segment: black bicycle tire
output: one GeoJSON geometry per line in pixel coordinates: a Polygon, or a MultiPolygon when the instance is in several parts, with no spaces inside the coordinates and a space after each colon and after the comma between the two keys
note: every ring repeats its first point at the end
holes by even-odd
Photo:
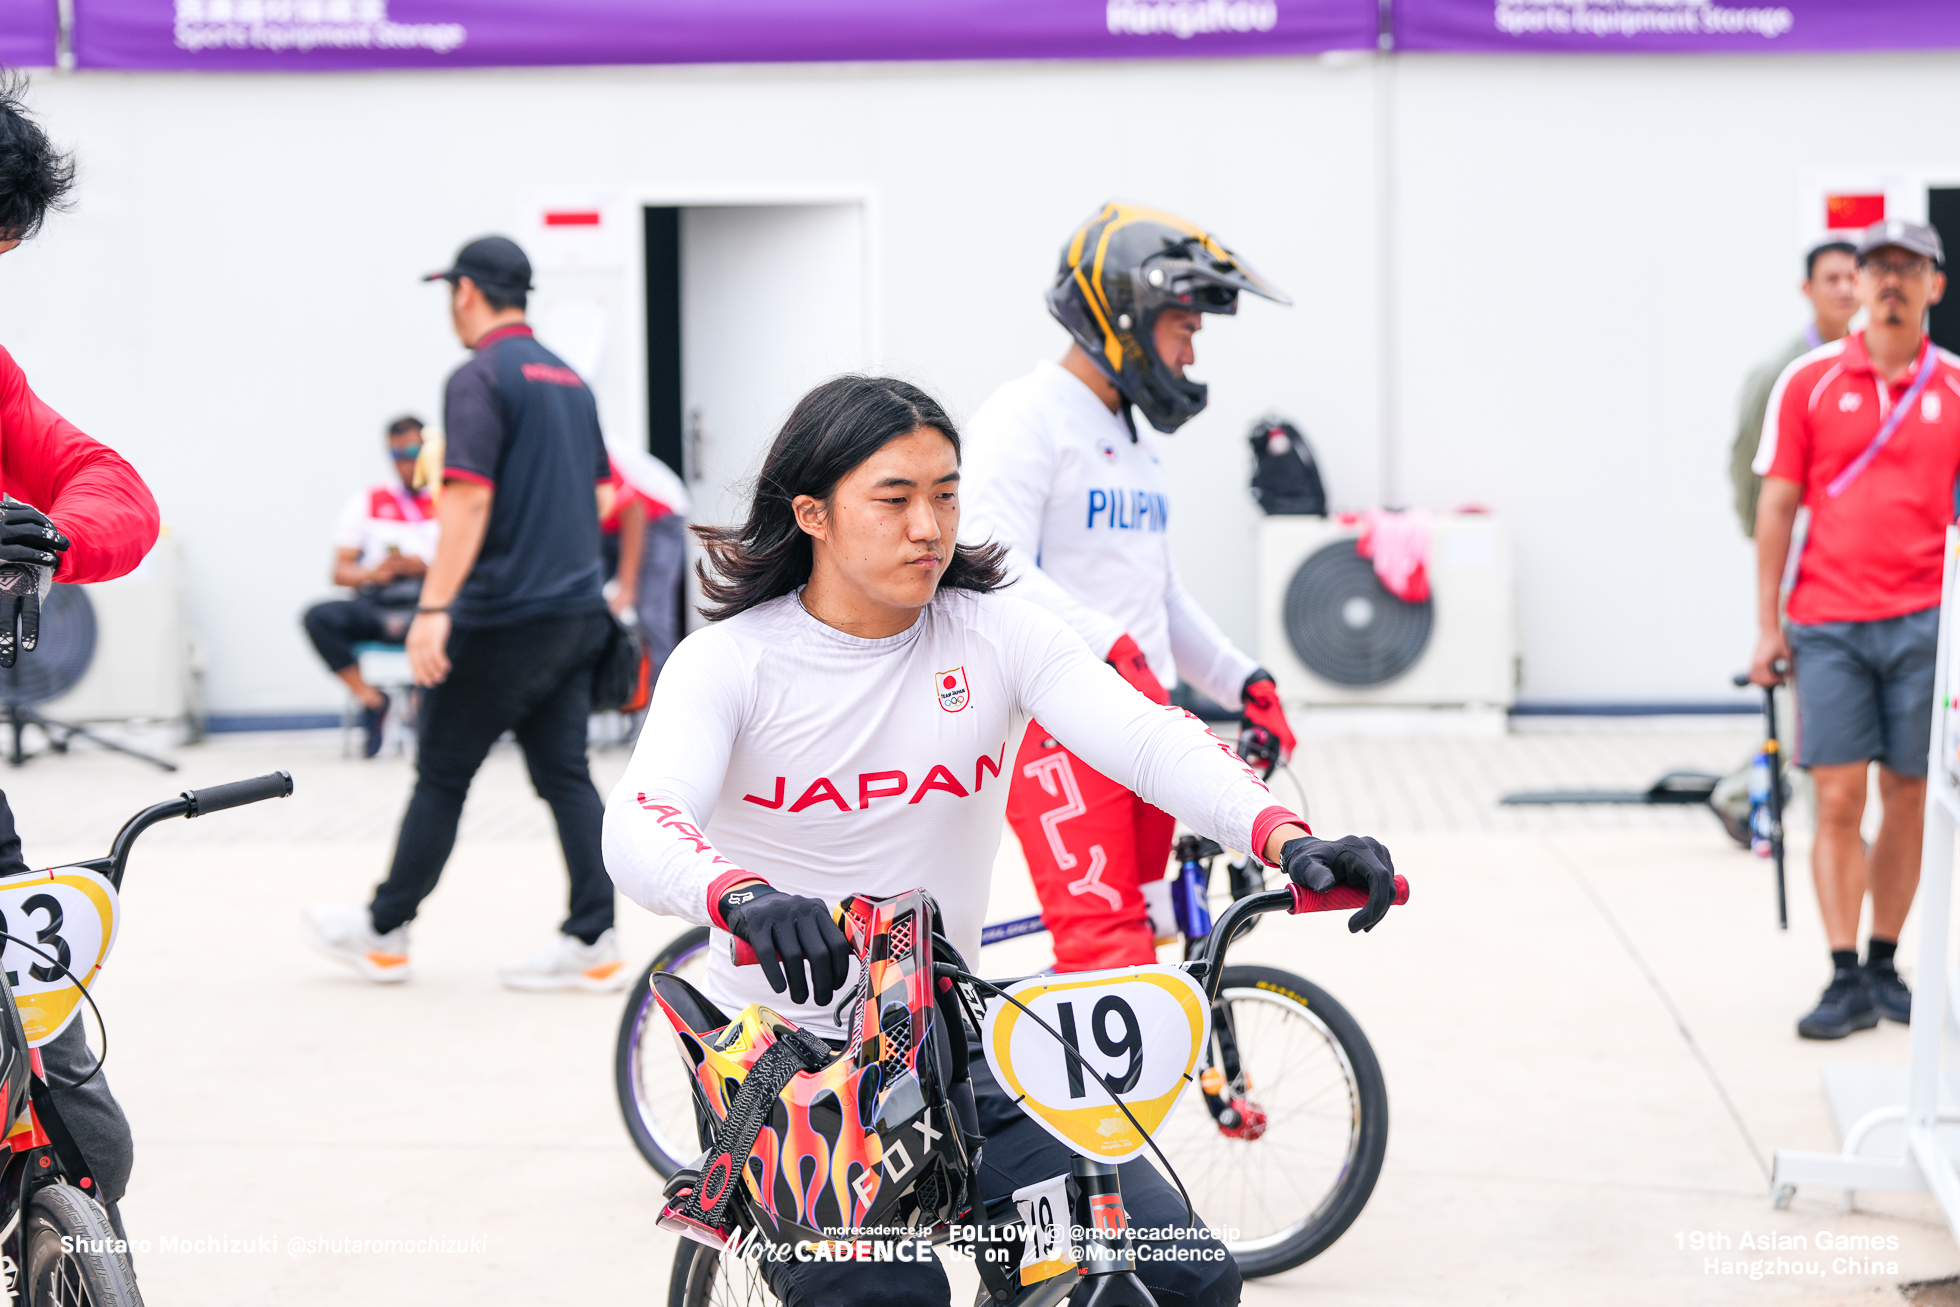
{"type": "Polygon", "coordinates": [[[651,977],[656,971],[670,969],[679,961],[707,945],[709,928],[696,926],[674,938],[657,954],[629,989],[616,1040],[615,1069],[616,1092],[625,1125],[637,1150],[664,1181],[690,1159],[671,1156],[653,1136],[638,1109],[637,1087],[634,1081],[633,1053],[644,1022],[658,1015],[651,989],[651,977]]]}
{"type": "Polygon", "coordinates": [[[1304,1005],[1334,1037],[1353,1072],[1360,1114],[1360,1140],[1354,1163],[1335,1187],[1333,1200],[1323,1205],[1317,1218],[1284,1240],[1268,1248],[1234,1255],[1243,1278],[1260,1278],[1288,1271],[1318,1256],[1339,1239],[1360,1215],[1378,1180],[1386,1150],[1389,1121],[1387,1091],[1378,1060],[1358,1022],[1339,1002],[1318,986],[1295,974],[1267,966],[1226,966],[1220,992],[1259,988],[1304,1005]]]}
{"type": "Polygon", "coordinates": [[[678,1241],[674,1264],[670,1277],[668,1307],[706,1307],[708,1297],[703,1282],[711,1277],[718,1258],[717,1251],[691,1239],[683,1238],[678,1241]]]}
{"type": "MultiPolygon", "coordinates": [[[[670,1276],[668,1307],[713,1307],[713,1286],[721,1277],[721,1252],[691,1239],[683,1238],[678,1243],[673,1271],[670,1276]]],[[[758,1293],[751,1292],[740,1307],[762,1307],[780,1302],[766,1280],[752,1264],[745,1278],[758,1293]]],[[[721,1307],[738,1307],[736,1303],[724,1302],[721,1307]]]]}
{"type": "Polygon", "coordinates": [[[77,1283],[87,1290],[90,1307],[143,1307],[127,1257],[119,1249],[119,1238],[102,1208],[78,1188],[59,1182],[38,1188],[28,1200],[22,1228],[24,1301],[30,1307],[73,1304],[73,1296],[49,1297],[46,1292],[49,1271],[73,1266],[77,1283]],[[70,1252],[60,1249],[63,1238],[84,1241],[70,1252]]]}

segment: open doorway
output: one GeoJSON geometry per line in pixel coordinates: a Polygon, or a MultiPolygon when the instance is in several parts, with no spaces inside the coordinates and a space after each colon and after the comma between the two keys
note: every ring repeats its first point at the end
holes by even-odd
{"type": "Polygon", "coordinates": [[[1929,333],[1936,345],[1951,352],[1960,352],[1960,287],[1951,284],[1954,254],[1960,251],[1960,187],[1929,187],[1927,194],[1927,221],[1938,233],[1948,256],[1946,262],[1950,283],[1943,301],[1933,306],[1929,316],[1929,333]]]}
{"type": "MultiPolygon", "coordinates": [[[[649,207],[645,211],[649,449],[682,471],[689,487],[695,522],[731,524],[744,517],[753,478],[772,438],[796,400],[821,379],[868,365],[863,209],[856,203],[649,207]]],[[[700,625],[698,584],[690,562],[687,592],[688,629],[700,625]]]]}

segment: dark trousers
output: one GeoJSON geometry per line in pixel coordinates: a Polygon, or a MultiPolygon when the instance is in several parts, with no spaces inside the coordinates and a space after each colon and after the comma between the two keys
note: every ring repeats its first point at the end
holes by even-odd
{"type": "Polygon", "coordinates": [[[414,918],[421,902],[433,891],[452,848],[465,796],[489,749],[506,730],[514,731],[536,792],[551,806],[570,878],[570,913],[561,930],[590,941],[614,924],[613,886],[600,855],[603,806],[590,778],[586,750],[592,676],[611,624],[606,612],[597,608],[589,613],[511,626],[454,629],[446,649],[452,666],[446,681],[426,693],[418,735],[418,779],[402,826],[391,870],[372,900],[373,927],[383,934],[414,918]]]}
{"type": "Polygon", "coordinates": [[[355,664],[354,644],[364,642],[401,643],[414,614],[413,606],[384,606],[365,596],[357,595],[351,599],[323,602],[308,609],[302,619],[305,630],[328,669],[336,674],[355,664]]]}
{"type": "MultiPolygon", "coordinates": [[[[1178,1247],[1207,1252],[1205,1259],[1139,1258],[1137,1273],[1161,1307],[1232,1307],[1240,1301],[1241,1278],[1236,1264],[1218,1241],[1185,1228],[1185,1206],[1176,1189],[1146,1160],[1138,1159],[1119,1166],[1123,1204],[1132,1228],[1184,1231],[1181,1237],[1168,1241],[1137,1241],[1139,1250],[1178,1247]]],[[[762,1267],[771,1287],[788,1307],[949,1307],[950,1285],[938,1261],[876,1263],[764,1260],[762,1267]]],[[[986,1142],[981,1155],[979,1188],[990,1218],[1001,1223],[1015,1217],[1011,1196],[1015,1190],[1071,1171],[1071,1156],[1067,1149],[1017,1108],[992,1075],[983,1058],[977,1057],[970,1063],[980,1127],[986,1142]]]]}

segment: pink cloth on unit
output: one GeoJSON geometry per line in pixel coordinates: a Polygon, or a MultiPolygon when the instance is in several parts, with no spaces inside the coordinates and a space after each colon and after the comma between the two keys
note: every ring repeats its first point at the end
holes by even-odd
{"type": "Polygon", "coordinates": [[[1362,517],[1362,531],[1356,542],[1356,551],[1361,557],[1372,559],[1377,577],[1389,591],[1404,602],[1415,603],[1426,601],[1431,596],[1426,566],[1430,551],[1431,533],[1427,514],[1419,510],[1404,511],[1368,510],[1362,517]]]}

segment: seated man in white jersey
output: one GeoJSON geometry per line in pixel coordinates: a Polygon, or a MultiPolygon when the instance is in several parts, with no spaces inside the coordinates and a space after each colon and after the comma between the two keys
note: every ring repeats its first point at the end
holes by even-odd
{"type": "MultiPolygon", "coordinates": [[[[1065,357],[997,390],[969,423],[965,537],[1004,543],[1017,593],[1059,617],[1144,694],[1164,704],[1177,677],[1241,716],[1240,752],[1283,763],[1295,745],[1270,674],[1232,644],[1179,581],[1166,534],[1172,492],[1153,436],[1138,429],[1132,407],[1159,433],[1170,434],[1206,407],[1207,387],[1186,377],[1203,313],[1235,314],[1241,290],[1286,304],[1291,301],[1208,234],[1179,217],[1110,202],[1071,236],[1046,302],[1074,339],[1065,357]]],[[[1165,876],[1175,825],[1169,814],[1064,745],[1044,720],[1030,723],[1014,760],[1007,816],[1025,852],[1062,972],[1154,962],[1156,939],[1142,890],[1165,876]]]]}
{"type": "Polygon", "coordinates": [[[386,441],[397,479],[358,491],[348,500],[335,526],[332,582],[353,590],[352,598],[313,605],[303,616],[304,627],[320,656],[361,704],[366,757],[379,752],[384,721],[390,706],[387,695],[362,677],[353,647],[362,642],[400,643],[414,617],[427,564],[435,557],[439,532],[433,502],[427,490],[415,489],[416,462],[423,448],[423,422],[411,415],[388,424],[386,441]]]}
{"type": "MultiPolygon", "coordinates": [[[[882,898],[921,887],[936,899],[948,940],[976,959],[1005,806],[1011,744],[1035,715],[1097,768],[1225,844],[1257,851],[1311,889],[1355,884],[1371,894],[1350,929],[1371,928],[1394,898],[1389,854],[1372,839],[1318,840],[1195,718],[1136,693],[1052,613],[997,591],[1004,581],[998,546],[958,545],[960,442],[952,421],[926,393],[901,381],[848,375],[825,383],[799,402],[766,458],[747,522],[738,528],[695,527],[716,572],[703,578],[712,624],[679,643],[656,689],[634,756],[607,806],[603,853],[618,888],[645,908],[713,927],[704,990],[728,1013],[759,1002],[829,1042],[844,1037],[831,1001],[854,985],[855,962],[829,908],[852,893],[882,898]],[[739,969],[730,958],[730,935],[749,943],[762,965],[739,969]]],[[[939,1264],[788,1261],[763,1263],[776,1294],[794,1306],[948,1303],[949,1285],[939,1264]]],[[[1014,1190],[1069,1171],[1064,1147],[1018,1110],[978,1058],[970,1068],[984,1146],[979,1163],[981,1199],[1000,1218],[1014,1190]]],[[[1220,1244],[1185,1230],[1166,1254],[1140,1259],[1140,1275],[1164,1307],[1227,1307],[1238,1300],[1239,1274],[1220,1244]]],[[[1149,1162],[1121,1167],[1123,1197],[1133,1227],[1183,1230],[1184,1204],[1149,1162]]]]}

